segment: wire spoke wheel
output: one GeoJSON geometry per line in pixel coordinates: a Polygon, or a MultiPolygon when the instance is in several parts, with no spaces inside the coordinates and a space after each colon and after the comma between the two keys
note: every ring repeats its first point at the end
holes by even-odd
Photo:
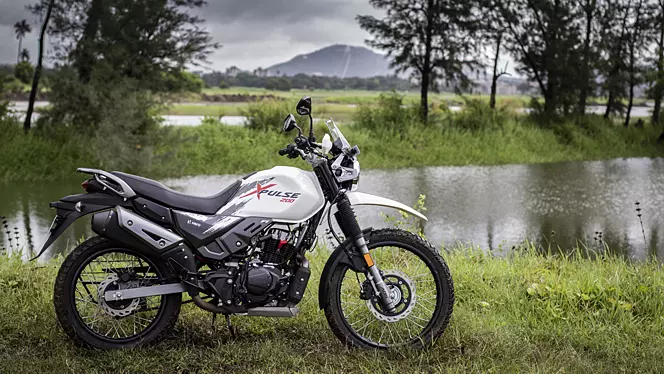
{"type": "Polygon", "coordinates": [[[411,234],[396,230],[381,230],[373,233],[369,241],[369,247],[372,257],[379,268],[392,300],[392,308],[385,308],[365,274],[356,272],[345,265],[338,267],[330,281],[334,291],[325,313],[336,335],[348,344],[353,346],[379,348],[387,348],[408,345],[422,346],[431,341],[443,332],[451,314],[454,296],[451,277],[444,261],[430,245],[422,239],[411,234]]]}
{"type": "Polygon", "coordinates": [[[152,325],[158,316],[162,302],[162,296],[155,296],[117,301],[107,301],[103,298],[105,292],[153,285],[161,280],[161,275],[156,267],[147,259],[135,253],[130,253],[120,250],[113,250],[92,258],[82,268],[77,277],[73,293],[76,312],[83,323],[88,329],[103,338],[117,340],[130,339],[142,333],[152,325]]]}
{"type": "Polygon", "coordinates": [[[385,281],[393,299],[398,301],[394,312],[387,311],[373,291],[368,280],[364,279],[364,290],[370,290],[371,300],[361,300],[360,295],[363,284],[358,284],[356,273],[351,270],[347,270],[342,283],[340,292],[341,306],[344,317],[355,333],[370,341],[382,346],[395,346],[409,343],[420,336],[432,319],[436,308],[438,292],[432,273],[424,262],[414,254],[403,249],[395,247],[381,247],[372,250],[372,256],[380,267],[385,281]]]}

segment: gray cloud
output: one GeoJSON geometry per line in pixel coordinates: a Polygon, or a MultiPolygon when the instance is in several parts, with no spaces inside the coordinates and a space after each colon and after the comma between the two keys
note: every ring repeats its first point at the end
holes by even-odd
{"type": "MultiPolygon", "coordinates": [[[[362,45],[368,34],[360,29],[355,20],[356,14],[377,14],[367,0],[208,0],[208,6],[194,12],[206,21],[204,25],[210,32],[214,40],[224,46],[210,55],[210,63],[206,68],[221,70],[233,65],[246,69],[269,66],[289,59],[298,54],[307,53],[331,44],[341,44],[362,45]]],[[[15,61],[17,44],[12,25],[17,21],[24,18],[34,24],[37,20],[24,8],[35,0],[0,0],[0,63],[10,63],[15,61]]],[[[23,44],[30,50],[32,56],[36,56],[37,34],[37,24],[23,44]]]]}

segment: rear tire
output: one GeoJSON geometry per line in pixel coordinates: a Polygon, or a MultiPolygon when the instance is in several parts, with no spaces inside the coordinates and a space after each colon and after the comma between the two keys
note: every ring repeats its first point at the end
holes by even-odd
{"type": "MultiPolygon", "coordinates": [[[[393,285],[403,301],[401,316],[380,311],[379,307],[372,306],[371,301],[360,299],[359,287],[355,284],[355,272],[346,265],[340,264],[332,273],[327,285],[326,305],[324,309],[327,320],[333,332],[342,342],[351,347],[362,348],[378,348],[383,349],[407,345],[415,347],[423,347],[431,345],[433,341],[443,333],[449,322],[453,310],[454,298],[454,290],[452,278],[446,263],[439,253],[430,243],[418,236],[402,230],[385,229],[373,231],[365,236],[369,250],[387,283],[389,278],[394,279],[393,285]],[[435,284],[435,295],[432,301],[425,301],[424,295],[434,293],[433,287],[423,287],[415,281],[420,274],[408,276],[405,272],[418,258],[427,266],[417,268],[416,273],[429,271],[431,276],[430,284],[435,284]],[[407,254],[391,263],[389,254],[381,258],[375,250],[391,247],[393,256],[397,248],[407,254]],[[431,316],[424,322],[421,314],[416,313],[418,302],[425,311],[431,311],[431,316]],[[361,315],[354,324],[350,318],[358,313],[361,315]],[[341,288],[348,274],[351,280],[341,288]],[[350,304],[351,311],[345,310],[344,304],[350,304]],[[361,326],[367,328],[367,324],[373,327],[363,330],[361,326]],[[393,340],[393,344],[389,344],[390,336],[393,340]],[[420,324],[423,330],[418,332],[420,324]],[[375,334],[369,334],[373,329],[375,334]],[[394,337],[398,335],[401,341],[394,337]],[[382,330],[379,337],[378,332],[382,330]]],[[[358,284],[364,275],[358,272],[358,284]]]]}
{"type": "MultiPolygon", "coordinates": [[[[168,266],[155,255],[148,254],[125,248],[120,244],[101,237],[92,237],[75,248],[66,258],[59,271],[55,282],[54,293],[54,305],[59,324],[67,335],[76,343],[85,347],[103,349],[130,348],[143,346],[160,341],[171,331],[178,318],[181,304],[181,294],[175,294],[159,296],[159,306],[148,309],[149,305],[146,300],[141,299],[134,304],[134,309],[126,316],[111,317],[105,312],[98,300],[98,294],[96,286],[90,282],[83,282],[82,272],[94,261],[102,256],[120,253],[140,259],[146,263],[148,269],[146,273],[151,271],[160,279],[168,278],[171,274],[168,266]],[[113,324],[113,319],[118,320],[125,318],[142,318],[137,315],[142,312],[141,308],[148,310],[157,310],[153,320],[141,331],[136,332],[136,325],[134,321],[134,334],[129,336],[108,337],[101,333],[94,331],[94,322],[89,326],[84,322],[84,318],[108,318],[113,324]],[[91,308],[97,308],[92,317],[81,316],[77,306],[77,302],[91,303],[91,308]],[[76,288],[85,283],[85,292],[89,297],[76,288]]],[[[115,273],[106,271],[101,277],[109,273],[112,278],[115,273]]]]}

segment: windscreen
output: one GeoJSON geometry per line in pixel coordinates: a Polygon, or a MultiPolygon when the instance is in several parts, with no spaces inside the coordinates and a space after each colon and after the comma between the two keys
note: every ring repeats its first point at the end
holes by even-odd
{"type": "Polygon", "coordinates": [[[328,128],[330,134],[334,142],[340,141],[341,145],[341,149],[344,151],[348,150],[351,148],[349,143],[331,118],[325,122],[328,128]]]}

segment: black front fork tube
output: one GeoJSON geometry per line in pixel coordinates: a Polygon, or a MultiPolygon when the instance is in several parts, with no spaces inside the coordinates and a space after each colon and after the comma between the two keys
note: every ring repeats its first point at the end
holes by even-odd
{"type": "Polygon", "coordinates": [[[363,257],[367,267],[367,271],[366,275],[371,283],[375,293],[379,296],[383,305],[389,312],[393,312],[396,303],[392,298],[388,288],[384,282],[379,269],[372,259],[363,234],[348,198],[342,191],[337,199],[337,206],[338,210],[335,214],[338,223],[345,236],[352,239],[358,252],[363,257]]]}

